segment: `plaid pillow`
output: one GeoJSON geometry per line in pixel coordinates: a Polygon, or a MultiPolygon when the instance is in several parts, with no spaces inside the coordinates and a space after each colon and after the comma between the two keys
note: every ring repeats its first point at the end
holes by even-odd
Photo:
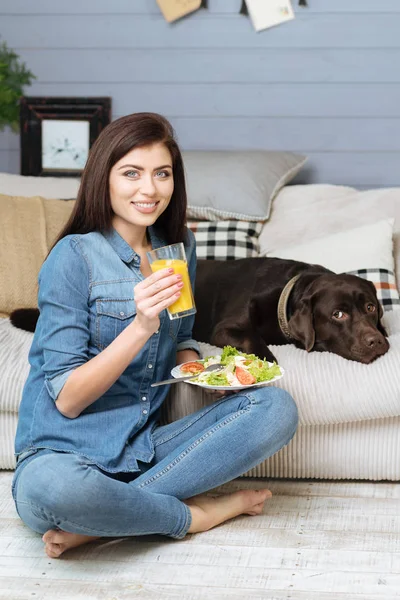
{"type": "Polygon", "coordinates": [[[362,269],[346,272],[349,274],[353,274],[370,281],[375,285],[377,292],[377,296],[385,311],[393,310],[395,308],[400,308],[400,301],[395,278],[395,273],[391,270],[375,268],[376,269],[362,269]]]}
{"type": "Polygon", "coordinates": [[[259,255],[259,243],[258,238],[261,232],[263,226],[263,222],[251,222],[234,220],[214,221],[195,221],[189,220],[186,225],[193,231],[196,239],[197,251],[197,257],[201,259],[218,260],[227,260],[244,258],[249,257],[255,257],[259,255]]]}

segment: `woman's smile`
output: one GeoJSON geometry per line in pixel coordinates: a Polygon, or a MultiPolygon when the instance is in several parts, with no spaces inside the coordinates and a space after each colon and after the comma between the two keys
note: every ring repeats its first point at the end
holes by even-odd
{"type": "Polygon", "coordinates": [[[139,212],[143,214],[149,214],[155,212],[160,201],[144,202],[131,201],[131,203],[135,208],[139,212]]]}

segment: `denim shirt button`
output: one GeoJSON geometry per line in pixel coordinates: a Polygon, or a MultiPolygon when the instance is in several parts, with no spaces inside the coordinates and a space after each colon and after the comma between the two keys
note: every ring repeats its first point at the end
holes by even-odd
{"type": "Polygon", "coordinates": [[[142,396],[142,401],[146,401],[147,399],[147,397],[146,396],[142,396]]]}
{"type": "Polygon", "coordinates": [[[159,334],[159,330],[158,329],[155,333],[155,334],[159,334]]]}
{"type": "Polygon", "coordinates": [[[125,314],[122,310],[119,314],[121,315],[119,316],[125,316],[125,314]]]}
{"type": "Polygon", "coordinates": [[[151,364],[149,364],[148,367],[150,369],[152,369],[153,365],[151,364]]]}
{"type": "Polygon", "coordinates": [[[145,416],[148,412],[145,408],[142,412],[145,416]]]}

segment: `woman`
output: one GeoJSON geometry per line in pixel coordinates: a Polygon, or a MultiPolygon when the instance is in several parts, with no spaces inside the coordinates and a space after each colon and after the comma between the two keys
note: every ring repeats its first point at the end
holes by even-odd
{"type": "Polygon", "coordinates": [[[24,389],[16,438],[17,467],[13,482],[13,495],[20,518],[32,529],[44,535],[45,550],[52,559],[73,547],[103,536],[131,536],[157,533],[179,539],[190,533],[204,531],[239,514],[260,514],[265,499],[271,495],[268,490],[244,490],[214,499],[201,494],[243,474],[288,443],[297,427],[297,410],[291,397],[285,391],[271,387],[247,390],[226,397],[172,424],[158,425],[159,411],[168,391],[167,386],[151,388],[150,383],[167,378],[173,365],[199,358],[199,346],[191,337],[193,317],[169,321],[165,311],[180,295],[182,279],[167,268],[152,274],[145,253],[151,249],[182,240],[185,244],[192,284],[195,276],[195,245],[193,236],[185,227],[186,199],[183,162],[170,125],[161,115],[140,112],[114,121],[100,135],[92,149],[84,171],[74,211],[42,267],[39,277],[39,303],[40,315],[30,353],[30,373],[24,389]]]}

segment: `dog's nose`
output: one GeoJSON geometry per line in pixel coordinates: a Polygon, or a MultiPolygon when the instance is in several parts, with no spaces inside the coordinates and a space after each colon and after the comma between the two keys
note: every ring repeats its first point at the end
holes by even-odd
{"type": "Polygon", "coordinates": [[[366,346],[371,348],[382,345],[382,341],[381,337],[375,334],[368,334],[364,339],[366,346]]]}

